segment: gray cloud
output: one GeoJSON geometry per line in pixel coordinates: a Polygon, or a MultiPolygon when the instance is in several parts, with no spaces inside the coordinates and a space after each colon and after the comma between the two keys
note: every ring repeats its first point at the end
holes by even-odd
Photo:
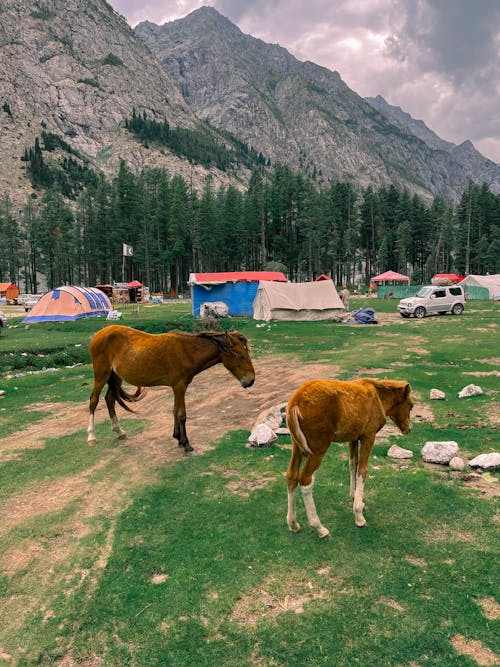
{"type": "Polygon", "coordinates": [[[309,60],[339,72],[346,83],[362,96],[383,95],[389,103],[398,105],[415,117],[423,120],[442,138],[459,143],[468,138],[488,157],[500,163],[500,115],[497,110],[500,93],[500,0],[367,0],[355,3],[350,0],[267,0],[152,0],[140,3],[130,0],[110,0],[115,8],[133,25],[145,19],[160,23],[182,17],[204,4],[210,4],[240,27],[242,31],[272,43],[279,43],[301,60],[309,60]]]}

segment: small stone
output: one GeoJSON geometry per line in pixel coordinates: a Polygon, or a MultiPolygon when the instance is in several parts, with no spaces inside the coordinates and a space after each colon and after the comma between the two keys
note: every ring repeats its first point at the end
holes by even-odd
{"type": "Polygon", "coordinates": [[[408,459],[413,457],[413,451],[402,448],[397,445],[392,445],[388,451],[387,454],[389,457],[397,459],[408,459]]]}
{"type": "Polygon", "coordinates": [[[484,393],[481,387],[473,384],[470,384],[466,386],[459,392],[458,397],[461,398],[474,396],[483,394],[484,393]]]}
{"type": "Polygon", "coordinates": [[[273,441],[277,439],[277,436],[273,430],[266,424],[259,424],[255,426],[251,434],[248,439],[251,446],[258,447],[267,447],[271,446],[273,441]]]}
{"type": "Polygon", "coordinates": [[[5,395],[5,390],[0,390],[0,398],[3,398],[5,395]]]}
{"type": "Polygon", "coordinates": [[[448,464],[451,459],[456,456],[459,450],[458,444],[454,441],[427,441],[422,449],[422,457],[425,462],[443,464],[448,464]]]}
{"type": "Polygon", "coordinates": [[[465,463],[463,459],[457,456],[454,456],[449,462],[449,468],[454,471],[460,471],[464,469],[465,467],[465,463]]]}
{"type": "Polygon", "coordinates": [[[430,389],[430,399],[433,400],[443,400],[447,397],[446,396],[445,392],[442,391],[435,388],[430,389]]]}
{"type": "Polygon", "coordinates": [[[483,454],[479,455],[470,461],[469,462],[469,466],[474,468],[475,467],[480,468],[484,470],[495,470],[500,467],[500,453],[492,452],[493,453],[483,454]]]}

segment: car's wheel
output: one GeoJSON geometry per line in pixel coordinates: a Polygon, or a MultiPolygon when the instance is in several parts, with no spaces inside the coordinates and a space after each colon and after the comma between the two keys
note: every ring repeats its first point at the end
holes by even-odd
{"type": "Polygon", "coordinates": [[[401,317],[407,319],[405,318],[409,318],[411,316],[407,313],[400,313],[401,317]]]}
{"type": "Polygon", "coordinates": [[[420,306],[416,308],[414,312],[414,317],[420,319],[424,318],[426,314],[426,309],[422,306],[420,306]]]}
{"type": "Polygon", "coordinates": [[[451,311],[453,315],[461,315],[464,309],[463,305],[459,303],[458,303],[453,306],[452,311],[451,311]]]}

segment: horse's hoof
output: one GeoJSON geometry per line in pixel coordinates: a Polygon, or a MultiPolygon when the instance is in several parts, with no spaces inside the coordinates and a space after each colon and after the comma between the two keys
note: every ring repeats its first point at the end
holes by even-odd
{"type": "Polygon", "coordinates": [[[194,456],[196,453],[194,449],[189,449],[191,450],[185,450],[185,455],[188,456],[194,456]]]}
{"type": "Polygon", "coordinates": [[[366,519],[363,517],[359,518],[356,518],[355,521],[356,525],[361,528],[365,527],[367,524],[366,519]]]}
{"type": "Polygon", "coordinates": [[[296,522],[295,524],[289,525],[289,530],[294,533],[298,533],[301,529],[301,525],[296,522]]]}
{"type": "Polygon", "coordinates": [[[89,439],[87,442],[89,446],[95,446],[97,443],[96,439],[89,439]]]}
{"type": "Polygon", "coordinates": [[[127,434],[125,433],[123,433],[118,436],[119,441],[120,440],[127,440],[128,438],[127,434]]]}
{"type": "Polygon", "coordinates": [[[325,538],[330,536],[330,532],[327,528],[323,527],[318,530],[318,534],[320,538],[325,538]]]}

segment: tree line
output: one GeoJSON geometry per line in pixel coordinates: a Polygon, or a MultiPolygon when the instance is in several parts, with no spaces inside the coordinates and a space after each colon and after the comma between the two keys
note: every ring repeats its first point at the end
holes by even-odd
{"type": "Polygon", "coordinates": [[[487,185],[469,184],[456,206],[437,195],[430,203],[394,186],[357,190],[351,183],[337,182],[321,187],[285,166],[276,165],[268,178],[256,170],[244,191],[232,185],[215,187],[209,177],[201,191],[194,191],[182,177],[154,168],[134,174],[123,161],[113,179],[97,176],[82,189],[74,202],[68,202],[57,188],[49,188],[41,198],[29,198],[20,212],[15,212],[7,196],[0,200],[0,280],[12,281],[28,292],[38,292],[41,273],[50,289],[62,284],[96,285],[137,278],[155,292],[185,290],[189,272],[248,270],[282,270],[291,281],[310,280],[325,272],[338,284],[368,285],[371,277],[390,268],[410,276],[413,283],[428,282],[435,272],[479,273],[500,273],[500,195],[492,193],[487,185]],[[122,243],[133,246],[134,255],[123,260],[122,243]]]}

